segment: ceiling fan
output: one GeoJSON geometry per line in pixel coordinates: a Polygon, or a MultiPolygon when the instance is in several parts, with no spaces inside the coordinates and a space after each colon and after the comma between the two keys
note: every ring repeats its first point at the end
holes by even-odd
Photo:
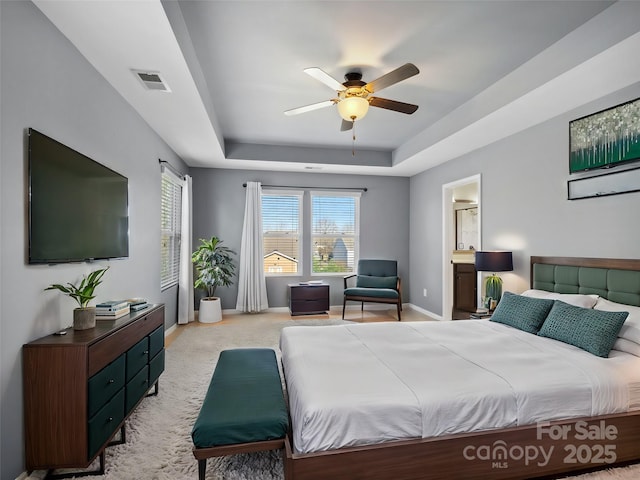
{"type": "Polygon", "coordinates": [[[345,82],[341,83],[318,67],[306,68],[304,72],[328,86],[337,92],[337,98],[284,111],[285,115],[295,115],[330,106],[336,105],[342,120],[341,131],[346,131],[352,129],[355,121],[364,118],[370,105],[407,114],[413,114],[419,106],[378,97],[371,95],[385,88],[418,74],[419,70],[415,65],[408,63],[368,83],[362,82],[362,73],[358,71],[352,71],[345,74],[345,82]]]}

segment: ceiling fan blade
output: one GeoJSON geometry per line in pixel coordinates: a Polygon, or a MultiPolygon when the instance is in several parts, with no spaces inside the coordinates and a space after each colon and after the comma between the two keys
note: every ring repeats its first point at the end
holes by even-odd
{"type": "Polygon", "coordinates": [[[348,121],[343,119],[341,125],[340,131],[348,131],[352,129],[353,127],[353,123],[352,121],[348,121]]]}
{"type": "Polygon", "coordinates": [[[418,109],[418,105],[410,104],[378,97],[370,97],[369,100],[370,105],[407,114],[412,114],[418,109]]]}
{"type": "Polygon", "coordinates": [[[284,112],[285,115],[290,116],[308,112],[333,105],[337,102],[332,100],[325,101],[300,107],[288,110],[284,112]]]}
{"type": "Polygon", "coordinates": [[[341,91],[346,90],[346,87],[341,83],[319,68],[315,67],[305,68],[303,71],[312,77],[328,86],[333,90],[337,91],[341,91]]]}
{"type": "Polygon", "coordinates": [[[414,64],[408,63],[366,84],[365,87],[370,93],[374,93],[394,84],[411,77],[419,73],[419,70],[414,64]]]}

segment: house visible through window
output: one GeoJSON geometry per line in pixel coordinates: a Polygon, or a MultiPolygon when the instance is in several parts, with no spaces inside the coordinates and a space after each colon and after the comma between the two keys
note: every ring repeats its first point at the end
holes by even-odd
{"type": "Polygon", "coordinates": [[[264,271],[266,275],[293,275],[302,273],[300,261],[301,259],[302,207],[303,191],[284,191],[264,190],[262,196],[263,243],[264,265],[264,271]]]}
{"type": "Polygon", "coordinates": [[[181,232],[181,202],[182,192],[181,181],[173,175],[167,172],[162,172],[162,178],[161,201],[161,289],[165,289],[177,284],[179,272],[179,260],[181,232]]]}
{"type": "Polygon", "coordinates": [[[356,193],[312,192],[311,197],[311,218],[312,274],[337,273],[349,273],[354,272],[354,266],[358,259],[359,231],[359,199],[360,195],[356,193]]]}

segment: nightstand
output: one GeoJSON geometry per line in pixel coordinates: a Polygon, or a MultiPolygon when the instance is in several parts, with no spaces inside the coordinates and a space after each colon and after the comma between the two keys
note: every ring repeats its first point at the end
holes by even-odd
{"type": "Polygon", "coordinates": [[[323,314],[328,312],[329,308],[329,284],[288,284],[289,294],[289,307],[291,315],[316,314],[323,314]]]}

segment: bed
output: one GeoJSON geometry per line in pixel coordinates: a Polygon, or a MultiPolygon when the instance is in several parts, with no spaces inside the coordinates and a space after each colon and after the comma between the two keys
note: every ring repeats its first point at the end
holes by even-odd
{"type": "MultiPolygon", "coordinates": [[[[419,322],[347,325],[335,327],[289,327],[282,331],[281,348],[292,428],[285,444],[285,476],[287,480],[343,479],[531,478],[640,460],[640,330],[625,324],[611,352],[603,356],[552,338],[545,338],[497,321],[471,320],[451,322],[419,322]]],[[[587,259],[556,257],[531,257],[531,296],[558,308],[577,299],[602,303],[601,311],[620,310],[620,304],[640,306],[640,260],[587,259]]],[[[507,302],[522,300],[522,296],[515,296],[507,302]]],[[[596,312],[595,318],[609,313],[596,312]]]]}

